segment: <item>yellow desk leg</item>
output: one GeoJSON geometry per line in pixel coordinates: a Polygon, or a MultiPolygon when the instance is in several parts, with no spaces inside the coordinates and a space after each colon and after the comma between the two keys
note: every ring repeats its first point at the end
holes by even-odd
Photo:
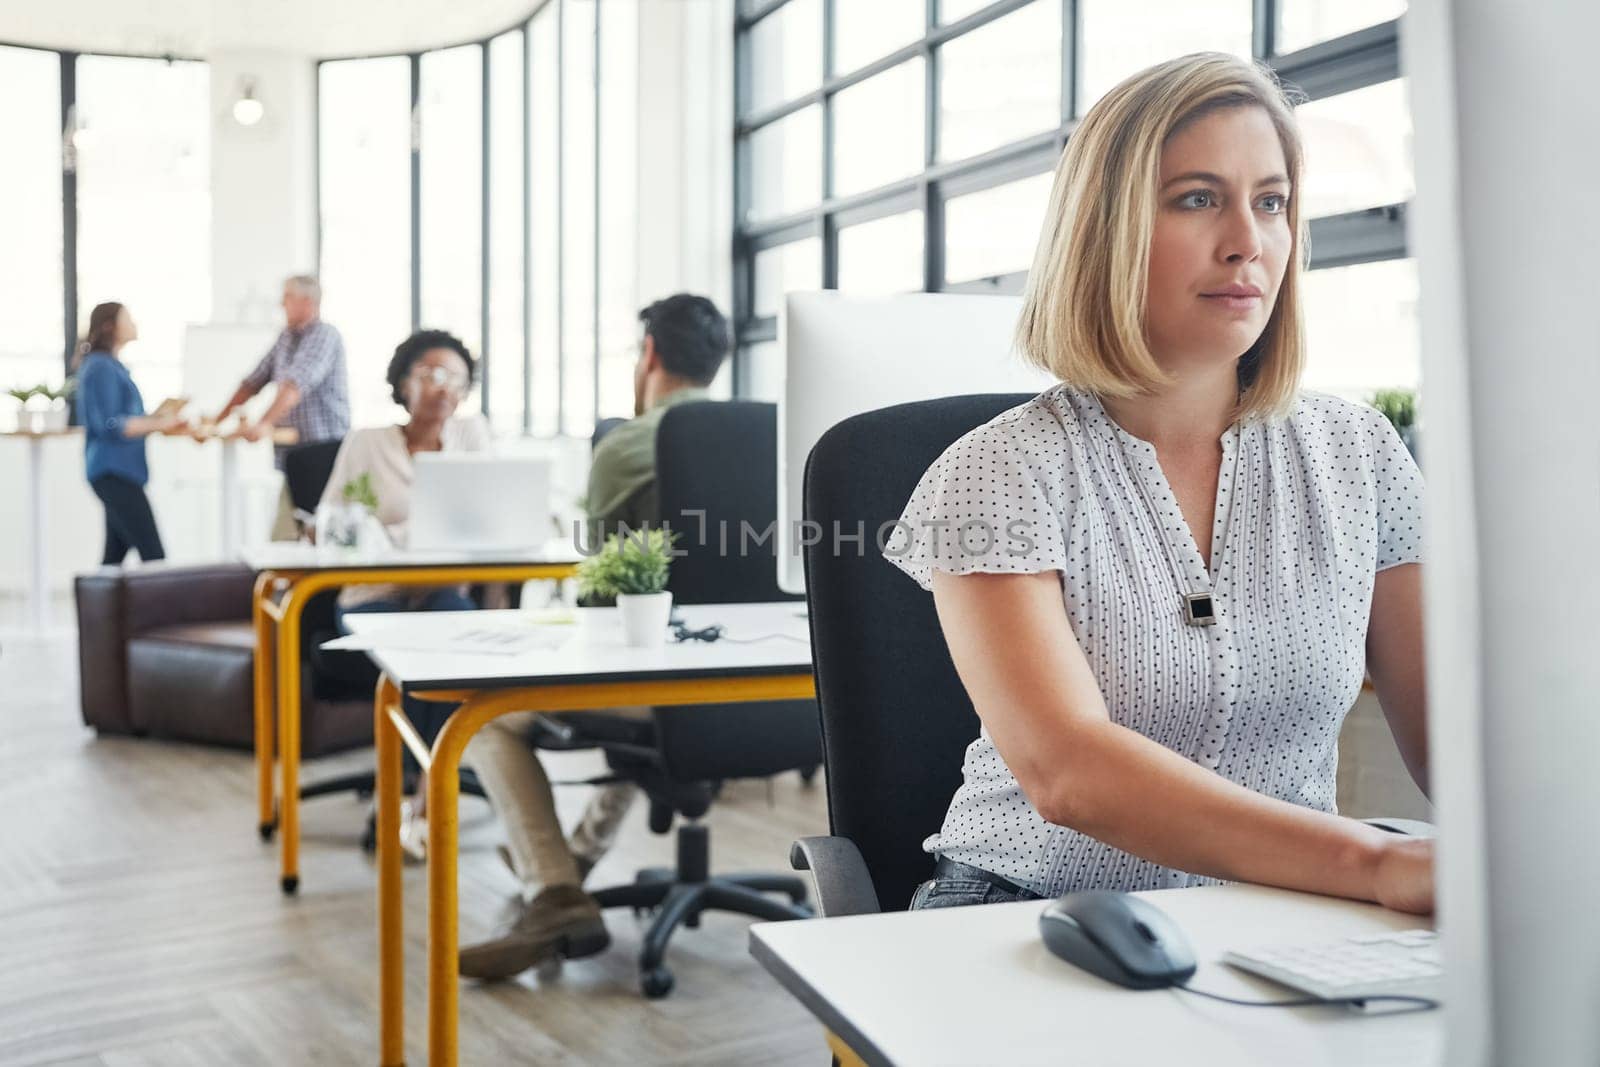
{"type": "Polygon", "coordinates": [[[864,1061],[843,1041],[830,1031],[826,1031],[826,1039],[832,1053],[834,1064],[838,1067],[865,1067],[864,1061]]]}
{"type": "Polygon", "coordinates": [[[281,888],[285,894],[294,894],[298,887],[298,856],[299,834],[298,805],[298,778],[301,749],[301,669],[300,643],[303,606],[311,594],[302,580],[290,585],[280,605],[281,615],[277,629],[277,667],[278,753],[281,776],[279,816],[281,863],[281,888]]]}
{"type": "Polygon", "coordinates": [[[469,698],[447,721],[435,742],[427,776],[428,851],[427,870],[429,896],[428,913],[428,1062],[431,1067],[455,1067],[458,1062],[459,987],[458,972],[458,907],[459,765],[468,740],[488,715],[472,716],[478,698],[469,698]]]}
{"type": "Polygon", "coordinates": [[[263,842],[270,841],[276,822],[273,788],[273,670],[274,664],[273,625],[264,608],[274,580],[272,572],[263,572],[256,578],[252,602],[252,616],[255,644],[253,674],[254,755],[256,764],[258,799],[258,831],[263,842]]]}
{"type": "Polygon", "coordinates": [[[377,836],[380,1014],[380,1064],[384,1067],[400,1067],[404,1062],[403,880],[399,838],[402,769],[400,737],[389,713],[402,714],[399,691],[386,674],[379,678],[375,701],[374,732],[376,752],[376,832],[377,836]]]}

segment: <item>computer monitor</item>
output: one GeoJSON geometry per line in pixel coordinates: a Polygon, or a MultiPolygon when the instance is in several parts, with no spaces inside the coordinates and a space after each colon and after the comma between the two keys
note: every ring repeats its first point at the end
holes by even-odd
{"type": "Polygon", "coordinates": [[[467,453],[419,453],[415,458],[415,474],[408,527],[408,548],[414,551],[447,551],[469,553],[536,549],[549,543],[554,531],[550,506],[550,462],[541,458],[495,456],[467,453]]]}
{"type": "Polygon", "coordinates": [[[1600,437],[1595,412],[1600,383],[1595,303],[1600,290],[1600,213],[1568,180],[1600,171],[1592,71],[1593,42],[1600,38],[1600,7],[1574,1],[1527,11],[1492,0],[1411,4],[1399,37],[1413,114],[1416,194],[1408,206],[1411,250],[1418,260],[1422,380],[1420,442],[1428,486],[1426,595],[1431,777],[1439,830],[1439,903],[1447,1035],[1444,1063],[1457,1064],[1600,1064],[1600,909],[1594,904],[1600,879],[1600,567],[1600,437]],[[1557,201],[1546,207],[1527,202],[1549,179],[1557,201]]]}
{"type": "Polygon", "coordinates": [[[778,580],[785,593],[805,592],[803,560],[795,526],[803,517],[803,476],[809,451],[824,432],[847,417],[895,404],[972,393],[1039,392],[1054,384],[1052,377],[1024,362],[1014,348],[1013,335],[1022,300],[1011,296],[919,293],[877,298],[856,298],[829,291],[789,293],[779,319],[784,388],[778,408],[778,580]]]}

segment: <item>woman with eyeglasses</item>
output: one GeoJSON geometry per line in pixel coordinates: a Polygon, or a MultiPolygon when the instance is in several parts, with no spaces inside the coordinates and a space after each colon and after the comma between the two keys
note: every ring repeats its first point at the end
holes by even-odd
{"type": "MultiPolygon", "coordinates": [[[[408,420],[397,425],[354,430],[342,442],[320,503],[324,508],[342,501],[345,487],[365,475],[376,500],[376,516],[398,548],[406,545],[415,455],[422,452],[485,451],[490,443],[488,429],[481,416],[456,417],[456,409],[476,381],[477,363],[461,340],[446,331],[422,329],[397,346],[386,373],[394,401],[406,409],[408,420]]],[[[353,613],[466,610],[478,607],[462,586],[423,588],[363,584],[340,590],[336,612],[340,631],[348,632],[343,617],[353,613]]],[[[407,699],[407,713],[424,737],[432,739],[454,705],[407,699]]],[[[423,836],[420,819],[407,811],[401,838],[408,854],[420,858],[423,836]]]]}

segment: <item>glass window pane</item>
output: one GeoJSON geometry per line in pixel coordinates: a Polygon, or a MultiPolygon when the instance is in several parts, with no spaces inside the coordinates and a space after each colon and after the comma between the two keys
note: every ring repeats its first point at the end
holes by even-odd
{"type": "Polygon", "coordinates": [[[1029,270],[1043,224],[1054,176],[1049,172],[949,200],[945,206],[946,239],[945,276],[950,284],[1029,270]]]}
{"type": "Polygon", "coordinates": [[[940,0],[939,18],[940,24],[949,24],[957,21],[992,4],[996,0],[940,0]]]}
{"type": "Polygon", "coordinates": [[[559,323],[560,209],[558,194],[560,156],[558,136],[558,63],[557,4],[546,4],[530,23],[530,89],[531,203],[529,211],[531,257],[528,295],[532,308],[532,340],[530,393],[532,432],[546,437],[558,433],[558,384],[561,336],[559,323]]]}
{"type": "Polygon", "coordinates": [[[1060,124],[1061,5],[1053,0],[1042,0],[951,41],[941,49],[940,79],[939,154],[942,161],[965,158],[1042,131],[1054,129],[1060,124]]]}
{"type": "Polygon", "coordinates": [[[855,295],[880,295],[923,290],[924,214],[918,210],[887,217],[841,229],[838,238],[838,289],[855,295]]]}
{"type": "Polygon", "coordinates": [[[321,260],[324,316],[339,329],[346,343],[353,426],[372,425],[391,420],[394,410],[385,376],[391,354],[410,328],[410,77],[409,60],[402,56],[323,63],[319,68],[321,260]]]}
{"type": "Polygon", "coordinates": [[[823,80],[822,40],[822,0],[793,0],[749,29],[748,52],[750,87],[749,112],[757,112],[817,89],[823,80]]]}
{"type": "Polygon", "coordinates": [[[587,437],[593,429],[596,351],[595,324],[595,142],[595,79],[594,46],[596,0],[563,0],[563,139],[560,149],[562,172],[562,214],[564,233],[561,273],[563,328],[561,346],[563,415],[562,433],[587,437]]]}
{"type": "Polygon", "coordinates": [[[1123,79],[1155,63],[1197,51],[1221,51],[1249,58],[1252,46],[1252,6],[1250,0],[1216,0],[1202,5],[1185,0],[1151,0],[1135,5],[1112,0],[1083,0],[1081,8],[1082,34],[1080,50],[1082,69],[1078,101],[1080,114],[1123,79]]]}
{"type": "Polygon", "coordinates": [[[0,145],[5,145],[5,163],[0,168],[0,227],[6,252],[0,256],[0,292],[5,292],[3,322],[0,332],[0,389],[44,384],[59,385],[63,378],[64,312],[60,103],[60,60],[54,52],[0,47],[0,99],[14,103],[0,108],[0,145]]]}
{"type": "Polygon", "coordinates": [[[1277,4],[1278,24],[1276,53],[1284,54],[1373,25],[1399,18],[1406,9],[1406,0],[1282,0],[1277,4]]]}
{"type": "Polygon", "coordinates": [[[748,372],[743,379],[742,398],[773,403],[781,402],[783,390],[783,379],[780,366],[780,344],[774,340],[750,345],[745,350],[745,366],[748,372]]]}
{"type": "Polygon", "coordinates": [[[922,171],[924,164],[924,61],[920,56],[839,93],[834,100],[835,141],[833,194],[840,197],[849,196],[922,171]]]}
{"type": "Polygon", "coordinates": [[[757,219],[777,217],[815,206],[822,198],[822,165],[821,109],[810,107],[754,132],[747,141],[751,185],[748,218],[757,219]]]}
{"type": "Polygon", "coordinates": [[[524,424],[525,391],[523,314],[525,286],[523,256],[524,210],[523,165],[523,141],[526,125],[523,113],[523,34],[519,29],[493,39],[489,44],[490,76],[490,269],[488,358],[489,362],[489,412],[497,432],[521,432],[524,424]]]}
{"type": "Polygon", "coordinates": [[[1412,125],[1404,78],[1301,104],[1297,112],[1305,146],[1306,159],[1302,185],[1303,208],[1307,218],[1409,200],[1415,191],[1411,151],[1412,125]]]}
{"type": "Polygon", "coordinates": [[[148,397],[161,397],[181,393],[183,344],[187,324],[208,321],[211,309],[210,110],[209,68],[205,63],[85,56],[77,64],[78,264],[80,322],[86,325],[94,304],[112,300],[127,304],[139,327],[140,338],[122,352],[148,397]]]}
{"type": "Polygon", "coordinates": [[[754,258],[754,284],[752,313],[755,318],[779,314],[785,294],[792,291],[813,291],[821,288],[822,263],[820,238],[810,237],[757,252],[754,258]]]}
{"type": "Polygon", "coordinates": [[[873,0],[869,3],[844,3],[835,5],[835,74],[846,74],[886,55],[907,44],[924,37],[926,26],[926,0],[873,0]]]}
{"type": "Polygon", "coordinates": [[[637,5],[630,3],[602,4],[600,115],[601,154],[600,327],[600,416],[632,417],[634,405],[632,369],[636,361],[639,333],[636,268],[638,262],[637,149],[637,5]]]}
{"type": "MultiPolygon", "coordinates": [[[[482,50],[477,44],[422,54],[420,67],[421,205],[421,323],[424,328],[445,329],[461,338],[475,354],[480,347],[482,283],[482,50]]],[[[464,413],[475,401],[463,402],[464,413]]]]}
{"type": "Polygon", "coordinates": [[[1418,282],[1415,260],[1404,259],[1307,272],[1305,314],[1309,358],[1303,382],[1305,388],[1364,402],[1377,389],[1418,387],[1421,375],[1417,318],[1418,282]],[[1352,308],[1360,308],[1360,314],[1351,314],[1352,308]]]}

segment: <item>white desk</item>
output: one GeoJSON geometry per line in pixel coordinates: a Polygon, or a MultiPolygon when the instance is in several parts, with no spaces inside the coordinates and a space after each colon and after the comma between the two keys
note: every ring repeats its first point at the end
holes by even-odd
{"type": "MultiPolygon", "coordinates": [[[[1271,1008],[1232,1006],[1174,990],[1130,991],[1083,972],[1047,952],[1036,930],[1043,901],[756,925],[751,928],[751,953],[836,1036],[868,1064],[929,1065],[1013,1064],[1178,1065],[1185,1067],[1382,1067],[1439,1064],[1443,1050],[1442,1012],[1366,1016],[1343,1008],[1271,1008]]],[[[1312,941],[1429,925],[1426,920],[1359,903],[1262,887],[1239,885],[1138,894],[1165,910],[1187,934],[1201,963],[1192,986],[1245,999],[1286,999],[1292,992],[1216,962],[1226,949],[1263,943],[1312,941]]]]}
{"type": "Polygon", "coordinates": [[[446,653],[408,647],[441,639],[452,626],[514,625],[518,612],[371,614],[346,618],[356,636],[372,638],[371,656],[384,670],[375,706],[380,976],[380,1063],[387,1067],[403,1062],[403,988],[402,887],[399,842],[400,741],[420,747],[399,703],[402,691],[462,702],[443,727],[430,752],[417,752],[428,772],[428,1063],[434,1067],[455,1067],[458,1053],[458,920],[457,875],[459,761],[473,733],[492,718],[517,711],[567,711],[634,705],[664,705],[800,699],[814,696],[808,624],[800,602],[693,606],[680,609],[685,622],[695,629],[721,622],[731,641],[674,643],[647,650],[626,647],[615,609],[578,609],[582,617],[562,646],[507,655],[446,653]]]}
{"type": "Polygon", "coordinates": [[[301,616],[306,603],[317,592],[350,585],[391,584],[414,587],[569,578],[575,573],[579,553],[568,543],[556,541],[524,552],[503,551],[474,553],[414,552],[395,550],[360,554],[345,550],[294,543],[269,543],[245,550],[243,561],[258,573],[254,589],[252,614],[256,641],[254,664],[254,741],[258,788],[258,832],[264,842],[280,831],[280,886],[286,894],[298,890],[298,786],[302,684],[300,654],[301,616]],[[281,796],[274,798],[273,759],[275,688],[281,796]]]}

